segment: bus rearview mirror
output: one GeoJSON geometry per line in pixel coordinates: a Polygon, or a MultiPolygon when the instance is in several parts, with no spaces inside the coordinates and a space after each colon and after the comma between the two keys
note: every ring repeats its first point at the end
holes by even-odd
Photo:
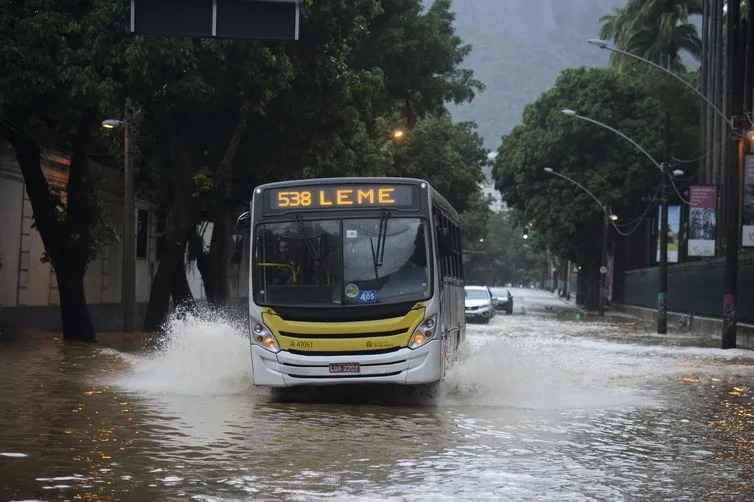
{"type": "Polygon", "coordinates": [[[240,215],[237,219],[236,224],[236,229],[238,233],[242,233],[250,230],[250,212],[246,211],[240,215]]]}

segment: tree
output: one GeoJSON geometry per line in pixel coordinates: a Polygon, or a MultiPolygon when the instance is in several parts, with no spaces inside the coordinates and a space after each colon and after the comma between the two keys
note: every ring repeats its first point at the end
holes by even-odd
{"type": "MultiPolygon", "coordinates": [[[[602,24],[600,35],[603,39],[612,39],[618,48],[680,72],[685,72],[686,69],[681,59],[681,51],[686,51],[696,59],[700,58],[702,51],[702,44],[695,25],[689,22],[689,16],[703,13],[703,0],[629,0],[624,7],[615,7],[613,14],[604,16],[599,20],[602,24]]],[[[611,56],[611,62],[620,67],[626,65],[631,66],[635,64],[635,60],[626,59],[614,52],[611,56]]]]}
{"type": "MultiPolygon", "coordinates": [[[[581,69],[563,71],[553,87],[525,109],[523,123],[503,138],[493,170],[496,186],[509,206],[522,212],[525,223],[534,229],[540,249],[548,248],[557,256],[583,264],[588,276],[596,282],[600,258],[603,212],[591,197],[570,183],[544,172],[543,167],[550,167],[580,182],[626,221],[640,220],[649,209],[644,199],[656,199],[659,173],[652,163],[629,143],[614,133],[597,126],[562,114],[561,109],[574,108],[581,114],[612,126],[635,140],[658,159],[661,149],[663,122],[663,105],[641,79],[609,69],[581,69]]],[[[674,135],[670,138],[673,152],[680,156],[692,153],[696,144],[695,126],[697,120],[694,96],[680,88],[671,104],[674,135]]]]}
{"type": "Polygon", "coordinates": [[[384,72],[387,92],[379,108],[384,113],[393,108],[398,108],[410,127],[416,120],[429,114],[442,115],[447,113],[445,106],[449,101],[458,104],[473,100],[475,93],[484,90],[484,85],[474,78],[471,70],[460,68],[460,64],[471,51],[471,46],[465,43],[456,35],[453,24],[455,16],[451,9],[451,0],[436,0],[425,10],[420,0],[382,0],[382,11],[369,26],[370,35],[354,49],[354,64],[356,68],[370,69],[377,68],[384,72]]]}
{"type": "Polygon", "coordinates": [[[479,184],[483,179],[482,169],[487,163],[488,151],[484,148],[482,138],[476,133],[476,125],[470,121],[453,124],[448,116],[426,118],[417,122],[404,141],[393,143],[395,164],[393,173],[400,176],[414,177],[428,180],[460,212],[465,211],[481,198],[479,184]]]}
{"type": "Polygon", "coordinates": [[[256,43],[194,39],[163,39],[137,38],[126,53],[130,92],[143,111],[139,127],[145,172],[154,180],[150,197],[159,202],[167,216],[158,269],[153,280],[144,326],[147,331],[158,329],[167,313],[171,294],[176,305],[193,303],[183,268],[186,248],[194,227],[204,221],[212,221],[216,224],[213,241],[218,248],[211,260],[199,261],[211,300],[224,299],[221,282],[223,259],[227,252],[226,240],[230,240],[228,214],[230,202],[228,194],[233,162],[249,122],[280,89],[287,84],[290,68],[286,56],[256,43]]]}
{"type": "Polygon", "coordinates": [[[523,228],[517,221],[517,215],[511,210],[497,212],[491,212],[488,217],[483,246],[483,259],[475,263],[474,269],[469,271],[472,276],[483,277],[488,284],[526,284],[538,280],[544,263],[543,253],[536,251],[530,244],[528,240],[523,239],[523,228]]]}
{"type": "Polygon", "coordinates": [[[90,164],[89,153],[102,110],[110,109],[122,97],[121,76],[118,58],[125,40],[125,4],[110,1],[58,2],[53,6],[45,0],[29,0],[24,2],[10,2],[0,5],[0,80],[0,137],[11,144],[16,154],[34,214],[34,223],[45,246],[45,256],[55,271],[59,290],[63,337],[67,340],[95,341],[96,337],[86,304],[83,280],[89,261],[95,257],[109,233],[96,192],[98,179],[90,164]],[[51,185],[44,175],[42,155],[47,150],[62,151],[70,156],[65,188],[51,185]]]}

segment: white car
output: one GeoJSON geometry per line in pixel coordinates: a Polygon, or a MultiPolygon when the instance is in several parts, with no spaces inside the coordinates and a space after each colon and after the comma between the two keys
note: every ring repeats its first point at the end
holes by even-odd
{"type": "Polygon", "coordinates": [[[485,323],[489,322],[490,319],[495,316],[495,309],[493,303],[493,297],[488,287],[484,286],[465,286],[465,316],[467,320],[479,320],[485,323]]]}

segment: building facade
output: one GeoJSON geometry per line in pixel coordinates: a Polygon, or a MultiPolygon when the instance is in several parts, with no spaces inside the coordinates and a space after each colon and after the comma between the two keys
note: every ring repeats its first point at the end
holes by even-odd
{"type": "MultiPolygon", "coordinates": [[[[26,192],[23,178],[11,147],[0,141],[0,262],[0,327],[11,327],[58,331],[60,324],[59,299],[55,274],[51,265],[42,261],[45,251],[40,235],[33,227],[33,212],[26,192]]],[[[123,273],[123,242],[119,238],[106,244],[97,257],[89,264],[85,278],[85,293],[95,327],[99,331],[119,331],[121,322],[121,288],[123,273]]],[[[150,294],[152,280],[159,264],[157,257],[158,221],[155,205],[137,199],[135,221],[136,274],[137,330],[150,294]]],[[[100,195],[105,211],[105,216],[116,229],[119,235],[123,235],[123,192],[122,171],[94,164],[103,179],[100,195]]],[[[64,190],[67,182],[68,158],[48,153],[43,160],[43,168],[49,183],[64,190]]],[[[243,259],[229,268],[231,297],[248,297],[248,250],[242,249],[243,259]]],[[[197,300],[203,300],[205,296],[201,277],[194,263],[188,263],[187,276],[192,292],[197,300]]],[[[212,226],[206,225],[204,233],[205,246],[210,244],[212,226]]]]}

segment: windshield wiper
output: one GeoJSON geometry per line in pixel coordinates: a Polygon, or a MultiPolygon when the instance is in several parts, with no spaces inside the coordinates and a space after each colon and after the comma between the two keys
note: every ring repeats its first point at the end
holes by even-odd
{"type": "Polygon", "coordinates": [[[386,241],[389,213],[387,209],[383,209],[380,220],[376,249],[375,248],[372,237],[370,240],[370,244],[372,253],[373,263],[375,274],[375,278],[379,278],[378,269],[383,265],[385,245],[386,241]]]}

